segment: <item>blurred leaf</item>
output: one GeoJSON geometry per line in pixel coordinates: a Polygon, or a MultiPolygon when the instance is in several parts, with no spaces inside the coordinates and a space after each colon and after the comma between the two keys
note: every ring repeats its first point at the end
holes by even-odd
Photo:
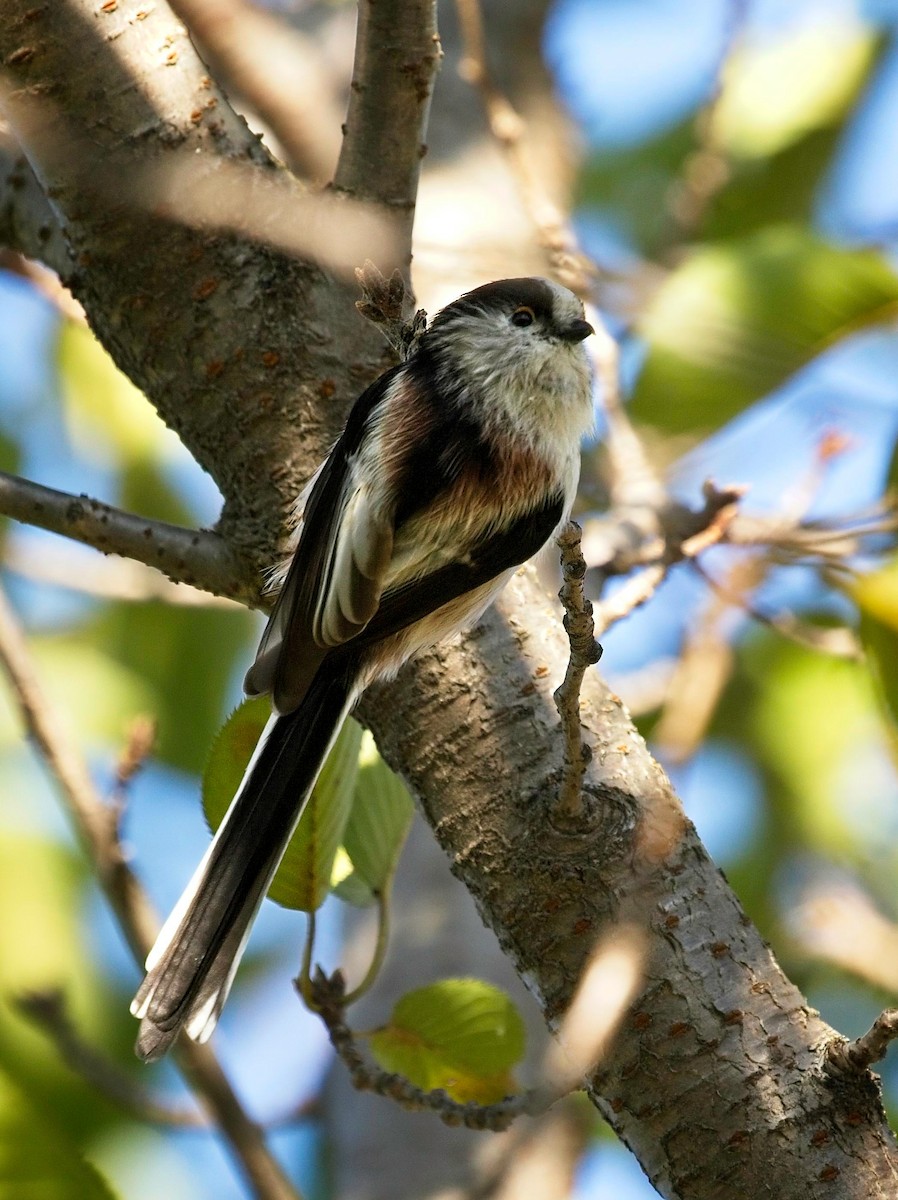
{"type": "MultiPolygon", "coordinates": [[[[159,720],[158,758],[181,769],[196,772],[201,771],[209,745],[219,727],[224,696],[239,658],[243,655],[256,627],[250,612],[170,605],[157,602],[106,605],[95,622],[94,635],[117,660],[141,679],[148,695],[142,711],[151,713],[159,720]]],[[[127,717],[122,717],[120,725],[123,729],[127,717]]]]}
{"type": "Polygon", "coordinates": [[[148,515],[156,519],[187,527],[195,525],[197,519],[167,478],[161,462],[158,458],[147,457],[124,465],[121,471],[118,504],[127,511],[148,515]]]}
{"type": "Polygon", "coordinates": [[[114,1200],[114,1193],[96,1169],[85,1160],[74,1142],[43,1107],[36,1107],[0,1064],[0,1200],[114,1200]]]}
{"type": "Polygon", "coordinates": [[[861,663],[837,659],[772,638],[761,640],[743,660],[758,686],[750,714],[750,731],[760,762],[777,778],[780,803],[788,807],[788,819],[802,848],[829,854],[844,862],[867,859],[877,804],[895,785],[887,778],[888,764],[870,674],[861,663]]]}
{"type": "Polygon", "coordinates": [[[605,148],[590,158],[581,171],[577,205],[599,208],[615,222],[621,225],[643,253],[653,255],[670,242],[671,218],[668,206],[670,188],[681,176],[685,161],[697,144],[692,118],[661,135],[634,147],[616,151],[605,148]]]}
{"type": "MultiPolygon", "coordinates": [[[[70,634],[33,636],[30,645],[42,683],[54,708],[63,714],[67,725],[79,742],[90,744],[119,742],[130,717],[138,713],[150,711],[154,694],[145,684],[137,670],[129,670],[104,650],[84,638],[83,630],[70,634]]],[[[0,684],[0,745],[16,745],[21,742],[22,730],[21,721],[4,679],[0,684]]]]}
{"type": "Polygon", "coordinates": [[[145,397],[116,366],[88,328],[75,322],[62,321],[56,351],[64,413],[70,435],[86,459],[103,464],[112,459],[114,465],[134,463],[158,456],[168,446],[174,448],[178,438],[163,423],[145,397]]]}
{"type": "Polygon", "coordinates": [[[898,752],[898,560],[894,560],[885,567],[860,577],[851,589],[851,593],[858,604],[861,616],[860,633],[875,682],[894,751],[898,752]]]}
{"type": "MultiPolygon", "coordinates": [[[[328,893],[334,861],[348,817],[357,775],[361,727],[348,717],[323,766],[305,810],[268,892],[269,897],[283,906],[308,912],[318,908],[328,893]]],[[[240,783],[247,764],[270,713],[269,702],[264,697],[244,701],[228,719],[213,743],[203,780],[203,807],[211,829],[217,829],[240,783]]]]}
{"type": "Polygon", "coordinates": [[[813,130],[835,123],[857,96],[874,59],[877,41],[872,31],[862,25],[839,20],[823,20],[801,24],[788,36],[745,44],[727,63],[722,94],[712,113],[711,135],[713,142],[731,156],[760,158],[780,152],[813,130]]]}
{"type": "Polygon", "coordinates": [[[780,152],[767,158],[746,160],[732,165],[730,180],[713,198],[701,224],[701,234],[707,241],[747,235],[768,226],[792,222],[797,224],[810,223],[814,212],[818,187],[831,162],[842,132],[842,125],[814,130],[780,152]]]}
{"type": "Polygon", "coordinates": [[[898,277],[876,253],[837,248],[797,228],[784,225],[739,241],[698,250],[666,280],[654,297],[640,324],[648,345],[646,361],[636,385],[632,408],[634,417],[673,432],[694,431],[717,427],[783,382],[803,364],[845,334],[889,318],[898,303],[898,277]]]}
{"type": "Polygon", "coordinates": [[[476,979],[447,979],[408,993],[396,1003],[388,1025],[369,1036],[371,1051],[383,1070],[400,1072],[420,1088],[427,1090],[442,1088],[458,1101],[497,1102],[517,1089],[510,1069],[522,1059],[525,1047],[524,1023],[510,998],[498,988],[476,979]]]}
{"type": "MultiPolygon", "coordinates": [[[[350,902],[358,904],[365,890],[370,898],[362,903],[371,903],[377,894],[384,892],[393,876],[414,815],[413,803],[403,782],[384,762],[369,731],[365,731],[362,738],[358,773],[352,807],[343,838],[343,846],[351,862],[356,881],[355,896],[350,902]]],[[[341,898],[349,900],[349,891],[354,886],[343,876],[341,898]]]]}
{"type": "MultiPolygon", "coordinates": [[[[11,1075],[48,1124],[58,1126],[81,1147],[122,1118],[120,1111],[63,1063],[54,1044],[15,1008],[15,999],[27,992],[64,989],[67,1010],[82,1035],[90,1042],[110,1049],[110,1027],[124,1026],[127,1008],[124,997],[118,996],[115,1013],[110,1013],[111,998],[97,974],[92,955],[94,949],[83,922],[89,880],[84,865],[72,850],[40,835],[0,832],[0,1075],[11,1075]]],[[[8,785],[9,769],[3,766],[0,785],[8,785]]],[[[0,1127],[7,1120],[0,1098],[0,1127]]],[[[133,1043],[133,1027],[129,1032],[128,1044],[133,1043]]]]}

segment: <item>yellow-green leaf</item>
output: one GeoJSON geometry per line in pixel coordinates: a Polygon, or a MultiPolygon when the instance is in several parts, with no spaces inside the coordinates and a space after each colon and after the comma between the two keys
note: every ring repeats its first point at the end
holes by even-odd
{"type": "Polygon", "coordinates": [[[424,1090],[441,1088],[460,1101],[475,1099],[482,1103],[493,1103],[516,1091],[511,1069],[524,1057],[525,1033],[522,1019],[510,998],[496,987],[476,979],[449,979],[409,992],[398,1001],[387,1025],[369,1036],[372,1055],[384,1069],[400,1073],[424,1090]]]}
{"type": "Polygon", "coordinates": [[[860,632],[894,749],[898,753],[898,560],[894,560],[886,566],[863,576],[854,585],[852,593],[860,611],[860,632]]]}
{"type": "Polygon", "coordinates": [[[343,846],[351,866],[351,873],[344,871],[337,881],[334,889],[340,897],[353,904],[369,904],[387,888],[394,873],[414,815],[413,803],[403,781],[382,761],[370,732],[366,730],[362,738],[358,773],[351,811],[343,837],[343,846]]]}
{"type": "Polygon", "coordinates": [[[651,302],[640,325],[647,344],[647,357],[634,392],[632,411],[637,418],[673,432],[698,431],[719,426],[755,400],[774,389],[809,360],[846,333],[888,319],[898,308],[898,276],[881,256],[871,251],[838,248],[793,225],[770,228],[748,238],[699,249],[668,277],[651,302]]]}
{"type": "Polygon", "coordinates": [[[876,42],[873,32],[859,23],[832,19],[799,25],[791,35],[759,42],[749,42],[730,58],[725,71],[721,96],[712,113],[711,136],[713,145],[736,157],[761,157],[778,153],[813,130],[833,123],[857,95],[874,57],[876,42]]]}

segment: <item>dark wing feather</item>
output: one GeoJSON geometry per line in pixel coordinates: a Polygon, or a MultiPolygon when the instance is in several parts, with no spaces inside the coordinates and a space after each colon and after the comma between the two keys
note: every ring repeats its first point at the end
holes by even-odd
{"type": "MultiPolygon", "coordinates": [[[[316,623],[320,630],[322,602],[326,603],[338,553],[350,549],[351,532],[340,541],[340,532],[347,506],[353,499],[350,487],[351,458],[361,445],[368,420],[387,395],[400,366],[379,377],[356,401],[343,432],[316,478],[306,504],[300,538],[280,594],[273,609],[254,663],[245,677],[244,688],[251,695],[271,692],[276,710],[289,713],[300,703],[321,663],[338,638],[332,636],[323,644],[316,635],[316,623]]],[[[363,628],[368,615],[376,609],[380,587],[375,573],[384,571],[393,544],[387,547],[376,551],[365,570],[374,572],[373,579],[363,575],[344,598],[355,619],[342,625],[332,617],[330,633],[350,637],[363,628]]]]}
{"type": "Polygon", "coordinates": [[[398,632],[447,604],[526,561],[546,543],[560,522],[564,512],[564,496],[559,492],[547,498],[541,506],[519,517],[506,527],[485,536],[472,550],[465,560],[452,562],[426,575],[383,593],[378,610],[362,632],[346,649],[362,648],[398,632]]]}

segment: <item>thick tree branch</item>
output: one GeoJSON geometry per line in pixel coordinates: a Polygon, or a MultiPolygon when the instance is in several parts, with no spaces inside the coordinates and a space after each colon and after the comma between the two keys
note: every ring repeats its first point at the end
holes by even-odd
{"type": "Polygon", "coordinates": [[[0,514],[66,536],[103,552],[121,555],[156,568],[174,581],[199,586],[205,590],[249,603],[258,602],[258,592],[246,587],[247,571],[224,540],[215,533],[189,529],[140,517],[83,495],[75,496],[0,471],[0,514]]]}
{"type": "Polygon", "coordinates": [[[160,212],[150,214],[97,186],[115,163],[126,173],[162,171],[189,152],[199,172],[214,177],[217,164],[240,163],[265,180],[278,170],[213,81],[164,0],[148,6],[132,0],[97,7],[92,0],[68,0],[36,6],[29,0],[11,0],[0,33],[0,61],[5,62],[7,116],[56,215],[74,259],[65,277],[105,346],[216,481],[226,501],[222,524],[247,564],[245,590],[253,588],[279,545],[279,525],[273,515],[286,511],[322,450],[334,436],[347,404],[386,361],[380,338],[355,312],[350,294],[312,265],[262,245],[248,233],[238,236],[188,226],[160,212]]]}
{"type": "Polygon", "coordinates": [[[377,266],[387,273],[397,266],[408,278],[411,250],[411,237],[421,160],[426,150],[425,140],[431,96],[441,54],[436,24],[436,0],[360,0],[355,60],[344,139],[334,180],[334,187],[352,197],[374,201],[386,207],[395,216],[402,255],[397,261],[377,261],[377,266]]]}
{"type": "Polygon", "coordinates": [[[330,177],[338,155],[343,108],[331,75],[321,64],[320,52],[310,40],[278,17],[242,0],[172,0],[172,7],[207,51],[226,86],[234,88],[273,132],[290,168],[301,176],[322,183],[330,177]]]}
{"type": "MultiPolygon", "coordinates": [[[[13,689],[26,729],[54,779],[68,815],[138,965],[142,964],[155,939],[159,923],[137,878],[129,868],[117,835],[118,811],[102,802],[94,787],[85,763],[65,734],[38,681],[22,631],[2,592],[0,592],[0,659],[13,689]]],[[[227,1140],[236,1161],[258,1200],[300,1200],[267,1148],[260,1130],[245,1114],[211,1050],[182,1038],[177,1045],[177,1059],[194,1091],[208,1109],[227,1140]]]]}
{"type": "Polygon", "coordinates": [[[463,882],[553,1025],[566,1012],[597,939],[624,920],[644,932],[650,944],[643,988],[591,1085],[593,1100],[637,1155],[662,1196],[714,1198],[722,1146],[727,1148],[727,1200],[757,1198],[759,1178],[770,1179],[778,1200],[806,1200],[810,1179],[835,1178],[838,1200],[888,1193],[898,1179],[898,1159],[873,1080],[860,1074],[840,1088],[831,1087],[822,1056],[833,1034],[786,979],[705,851],[619,701],[592,671],[583,682],[581,722],[593,753],[582,784],[588,807],[577,832],[552,825],[562,744],[551,695],[567,660],[567,638],[530,572],[520,572],[469,639],[436,650],[403,672],[387,698],[380,687],[363,700],[362,711],[390,762],[404,773],[463,882]],[[800,1150],[781,1134],[783,1120],[822,1132],[800,1150]],[[695,1124],[696,1089],[713,1079],[714,1099],[695,1124]]]}

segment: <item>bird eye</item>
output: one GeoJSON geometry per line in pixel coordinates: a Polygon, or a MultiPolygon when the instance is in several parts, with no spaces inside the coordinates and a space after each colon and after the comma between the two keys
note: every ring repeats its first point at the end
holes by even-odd
{"type": "Polygon", "coordinates": [[[527,306],[522,306],[514,311],[510,319],[512,324],[519,327],[526,327],[531,325],[535,319],[535,315],[532,309],[527,306]]]}

